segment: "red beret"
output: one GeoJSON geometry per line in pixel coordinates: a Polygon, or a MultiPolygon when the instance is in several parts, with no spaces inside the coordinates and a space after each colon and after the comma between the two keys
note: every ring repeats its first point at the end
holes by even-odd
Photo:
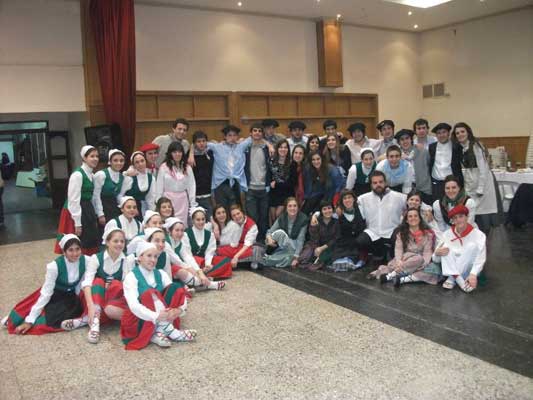
{"type": "Polygon", "coordinates": [[[469,212],[469,210],[466,206],[462,205],[458,205],[453,208],[448,212],[448,216],[450,219],[454,216],[459,214],[463,214],[468,216],[469,212]]]}
{"type": "Polygon", "coordinates": [[[152,150],[157,150],[159,149],[159,145],[149,142],[151,143],[146,143],[142,145],[139,149],[141,152],[145,153],[152,150]]]}

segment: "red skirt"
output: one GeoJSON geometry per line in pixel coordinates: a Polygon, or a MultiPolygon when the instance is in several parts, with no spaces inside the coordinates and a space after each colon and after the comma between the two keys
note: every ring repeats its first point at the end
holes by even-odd
{"type": "MultiPolygon", "coordinates": [[[[227,246],[221,246],[217,248],[217,254],[220,256],[226,257],[232,259],[243,247],[243,245],[239,245],[238,247],[233,247],[229,245],[225,245],[227,246]]],[[[253,249],[254,248],[250,247],[245,251],[243,253],[239,258],[239,260],[252,257],[253,253],[253,249]]]]}
{"type": "MultiPolygon", "coordinates": [[[[145,321],[140,319],[131,312],[128,308],[122,317],[120,330],[122,339],[126,350],[140,350],[148,345],[156,327],[151,321],[145,321]]],[[[186,290],[184,286],[174,283],[166,288],[163,295],[158,291],[154,289],[146,290],[140,298],[140,303],[155,312],[155,306],[153,296],[154,295],[164,304],[171,308],[176,308],[184,304],[186,296],[186,290]]],[[[173,322],[174,328],[179,329],[180,325],[180,318],[178,317],[173,322]]]]}
{"type": "MultiPolygon", "coordinates": [[[[218,278],[231,278],[232,274],[231,258],[220,256],[214,256],[212,260],[212,269],[208,272],[206,274],[207,277],[218,278]]],[[[203,257],[193,256],[199,266],[203,269],[205,266],[205,260],[203,257]]]]}
{"type": "Polygon", "coordinates": [[[107,317],[104,310],[107,305],[118,307],[124,310],[128,309],[123,293],[123,286],[121,281],[117,280],[112,280],[107,289],[103,278],[96,277],[93,281],[91,289],[93,304],[100,306],[102,311],[100,319],[101,323],[104,324],[113,321],[107,317]]]}
{"type": "MultiPolygon", "coordinates": [[[[95,220],[95,225],[91,224],[83,225],[81,241],[82,245],[82,253],[89,256],[98,253],[98,240],[94,239],[99,237],[99,231],[95,220]],[[89,240],[85,240],[84,236],[88,236],[89,240]],[[88,230],[87,232],[83,231],[86,229],[88,230]],[[89,245],[86,244],[88,241],[89,245]]],[[[61,210],[54,252],[57,254],[62,254],[62,250],[59,245],[59,242],[65,234],[75,234],[75,225],[70,213],[66,207],[61,210]]]]}
{"type": "MultiPolygon", "coordinates": [[[[26,317],[30,312],[32,308],[39,298],[41,289],[39,288],[16,305],[10,313],[8,317],[7,326],[8,332],[14,335],[16,327],[23,323],[26,317]]],[[[47,325],[45,309],[43,309],[31,328],[25,333],[28,335],[43,335],[41,334],[60,332],[64,330],[62,329],[47,325]]],[[[82,292],[80,292],[80,300],[84,311],[77,317],[81,317],[86,311],[86,303],[82,292]]]]}

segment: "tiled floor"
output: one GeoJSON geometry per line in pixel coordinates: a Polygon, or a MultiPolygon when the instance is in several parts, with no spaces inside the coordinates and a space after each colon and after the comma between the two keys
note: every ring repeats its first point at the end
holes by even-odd
{"type": "MultiPolygon", "coordinates": [[[[126,352],[121,345],[117,325],[104,329],[100,345],[90,345],[85,341],[86,330],[35,337],[17,337],[0,330],[0,346],[2,357],[0,365],[0,399],[130,399],[134,398],[169,399],[181,398],[198,399],[513,399],[533,399],[533,380],[479,359],[389,325],[248,271],[238,271],[222,292],[199,293],[194,297],[183,325],[199,330],[197,343],[175,345],[165,351],[152,345],[140,352],[126,352]]],[[[51,240],[0,246],[2,265],[0,272],[0,314],[4,314],[17,301],[37,287],[42,280],[45,263],[54,258],[51,240]]]]}

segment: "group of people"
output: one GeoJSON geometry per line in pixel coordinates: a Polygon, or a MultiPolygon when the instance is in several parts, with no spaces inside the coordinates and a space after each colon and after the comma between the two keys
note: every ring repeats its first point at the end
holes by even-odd
{"type": "Polygon", "coordinates": [[[458,286],[467,293],[475,289],[486,258],[486,235],[497,220],[497,197],[485,150],[466,123],[435,125],[430,136],[427,120],[416,120],[412,129],[395,130],[394,122],[386,119],[377,125],[381,139],[367,138],[365,124],[357,122],[348,127],[350,138],[337,131],[336,121],[324,121],[324,135],[307,135],[302,120],[289,123],[289,138],[276,132],[278,122],[271,119],[251,125],[248,138],[240,138],[240,128],[229,125],[222,130],[224,141],[210,141],[203,131],[194,132],[191,143],[186,139],[190,123],[181,117],[174,122],[171,134],[159,136],[132,153],[126,169],[127,154],[118,149],[109,150],[107,167],[96,172],[99,162],[98,149],[88,145],[81,148],[82,165],[70,175],[66,202],[61,213],[55,250],[59,257],[48,265],[43,286],[18,304],[1,323],[12,333],[39,334],[88,326],[88,341],[96,344],[100,338],[100,325],[120,319],[121,335],[127,349],[139,349],[151,342],[166,348],[173,342],[193,341],[197,331],[180,327],[180,322],[194,293],[200,290],[221,290],[237,265],[247,264],[254,269],[266,266],[347,271],[363,268],[371,256],[380,266],[366,277],[399,285],[412,282],[441,283],[446,290],[458,286]]]}

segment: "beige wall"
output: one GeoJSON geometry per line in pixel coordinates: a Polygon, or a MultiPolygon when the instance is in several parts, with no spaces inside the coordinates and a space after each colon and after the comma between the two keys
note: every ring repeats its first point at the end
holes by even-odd
{"type": "MultiPolygon", "coordinates": [[[[311,21],[295,20],[145,5],[136,5],[137,90],[217,90],[240,91],[297,91],[308,92],[327,90],[318,87],[318,74],[315,24],[311,21]]],[[[418,35],[344,26],[343,31],[343,53],[344,87],[340,91],[360,93],[377,93],[379,97],[380,116],[395,119],[399,126],[410,125],[415,118],[419,116],[421,109],[419,90],[419,69],[417,53],[418,35]]]]}
{"type": "Polygon", "coordinates": [[[36,0],[0,0],[0,113],[35,112],[74,111],[85,110],[84,86],[79,3],[71,1],[50,0],[46,1],[36,0]]]}
{"type": "Polygon", "coordinates": [[[477,136],[529,136],[533,131],[533,8],[492,17],[429,32],[422,33],[420,47],[422,83],[445,82],[450,96],[445,98],[427,99],[422,101],[423,114],[434,124],[440,121],[456,122],[461,121],[469,123],[477,136]]]}

